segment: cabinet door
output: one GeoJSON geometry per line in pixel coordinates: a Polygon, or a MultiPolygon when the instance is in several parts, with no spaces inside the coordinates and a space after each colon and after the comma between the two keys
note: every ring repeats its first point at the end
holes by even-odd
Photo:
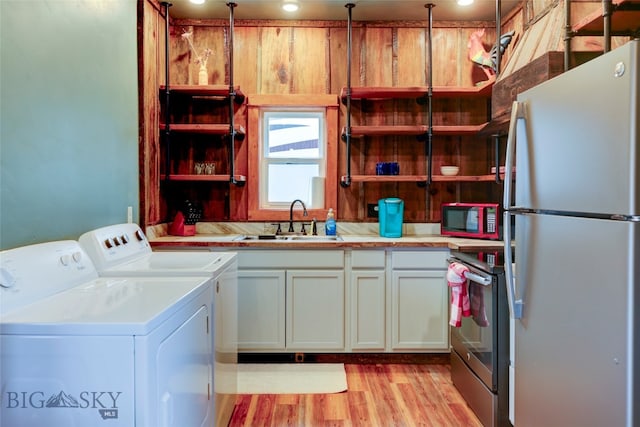
{"type": "Polygon", "coordinates": [[[238,349],[246,351],[251,350],[283,350],[285,346],[285,270],[238,270],[238,349]]]}
{"type": "Polygon", "coordinates": [[[233,363],[237,362],[237,357],[238,315],[238,281],[236,263],[224,270],[219,276],[214,279],[215,318],[215,352],[218,363],[233,363]]]}
{"type": "Polygon", "coordinates": [[[356,349],[378,350],[383,351],[385,347],[385,327],[386,323],[385,306],[385,270],[363,271],[354,270],[351,274],[350,287],[350,316],[351,348],[356,349]]]}
{"type": "Polygon", "coordinates": [[[286,272],[287,288],[286,298],[287,302],[287,350],[305,350],[344,351],[344,270],[290,270],[286,272]]]}
{"type": "Polygon", "coordinates": [[[238,330],[238,286],[237,267],[235,263],[223,271],[214,281],[215,319],[212,330],[215,330],[214,373],[214,385],[215,425],[227,425],[232,415],[235,404],[235,397],[237,393],[238,330]]]}
{"type": "Polygon", "coordinates": [[[392,342],[392,350],[409,350],[416,349],[449,351],[449,344],[447,315],[448,311],[447,300],[448,291],[445,282],[445,271],[407,270],[393,270],[392,275],[392,342]]]}

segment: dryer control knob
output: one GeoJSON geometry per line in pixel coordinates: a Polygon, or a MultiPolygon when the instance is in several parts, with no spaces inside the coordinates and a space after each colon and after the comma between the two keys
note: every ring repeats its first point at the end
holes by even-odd
{"type": "Polygon", "coordinates": [[[2,267],[1,269],[0,267],[0,287],[3,288],[10,288],[14,286],[16,281],[15,278],[6,268],[2,267]]]}
{"type": "Polygon", "coordinates": [[[77,251],[72,254],[72,258],[74,262],[79,263],[82,259],[82,253],[79,251],[77,251]]]}
{"type": "Polygon", "coordinates": [[[65,254],[61,256],[60,259],[61,264],[65,266],[68,266],[71,258],[70,255],[66,254],[65,254]]]}

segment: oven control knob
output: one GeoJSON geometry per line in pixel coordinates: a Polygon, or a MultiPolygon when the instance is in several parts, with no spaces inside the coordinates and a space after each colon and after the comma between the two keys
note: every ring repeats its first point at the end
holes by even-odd
{"type": "Polygon", "coordinates": [[[471,354],[467,352],[467,359],[469,362],[471,358],[471,354]]]}
{"type": "Polygon", "coordinates": [[[116,246],[120,246],[121,244],[120,238],[117,236],[116,236],[112,239],[113,241],[116,246]]]}
{"type": "Polygon", "coordinates": [[[140,241],[144,241],[145,239],[145,237],[143,233],[139,228],[135,233],[136,238],[140,241]]]}
{"type": "Polygon", "coordinates": [[[111,249],[114,245],[114,244],[111,238],[109,238],[104,241],[104,244],[107,249],[111,249]]]}
{"type": "Polygon", "coordinates": [[[129,239],[127,235],[125,234],[123,234],[120,238],[123,244],[125,244],[129,243],[129,239]]]}

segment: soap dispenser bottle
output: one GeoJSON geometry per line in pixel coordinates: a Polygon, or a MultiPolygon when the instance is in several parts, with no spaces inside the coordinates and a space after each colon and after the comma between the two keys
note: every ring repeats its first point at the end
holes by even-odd
{"type": "Polygon", "coordinates": [[[335,236],[337,231],[337,227],[334,215],[333,209],[331,208],[330,207],[327,214],[327,218],[325,224],[325,234],[328,236],[335,236]]]}

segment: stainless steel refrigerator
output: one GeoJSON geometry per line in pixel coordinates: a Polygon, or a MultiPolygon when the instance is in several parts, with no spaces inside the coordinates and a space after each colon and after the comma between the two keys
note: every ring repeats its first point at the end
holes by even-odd
{"type": "Polygon", "coordinates": [[[592,426],[640,426],[640,138],[640,109],[639,92],[640,40],[635,40],[520,94],[513,106],[507,149],[504,207],[505,243],[515,236],[515,260],[515,274],[507,268],[507,283],[510,311],[515,324],[515,419],[515,427],[592,426]],[[512,214],[515,218],[515,234],[509,225],[512,214]]]}

